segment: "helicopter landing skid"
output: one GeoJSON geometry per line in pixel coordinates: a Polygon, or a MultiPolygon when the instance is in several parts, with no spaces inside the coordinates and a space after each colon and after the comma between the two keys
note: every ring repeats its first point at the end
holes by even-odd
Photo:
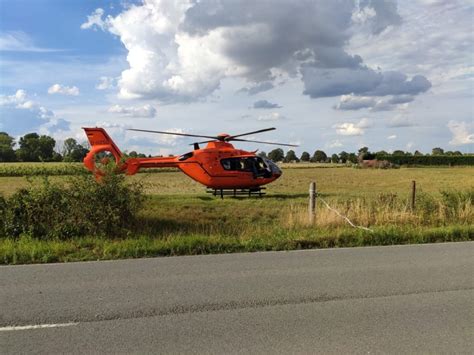
{"type": "Polygon", "coordinates": [[[230,189],[217,189],[207,188],[206,192],[211,194],[214,196],[220,196],[222,200],[225,196],[230,196],[235,197],[240,196],[244,196],[253,197],[251,196],[261,197],[266,194],[265,193],[265,187],[259,187],[257,188],[230,189]]]}

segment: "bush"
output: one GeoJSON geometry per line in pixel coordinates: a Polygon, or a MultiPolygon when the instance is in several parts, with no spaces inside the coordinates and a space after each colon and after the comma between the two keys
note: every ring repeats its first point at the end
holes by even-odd
{"type": "Polygon", "coordinates": [[[474,155],[451,156],[447,155],[441,155],[421,156],[413,155],[415,156],[399,155],[382,155],[377,157],[380,160],[385,160],[391,163],[399,165],[421,165],[436,166],[440,165],[457,166],[467,165],[468,166],[474,166],[474,155]]]}
{"type": "Polygon", "coordinates": [[[99,184],[90,176],[80,176],[70,177],[66,184],[51,183],[46,177],[39,186],[32,185],[25,189],[20,190],[6,200],[3,196],[0,200],[0,214],[2,218],[0,225],[0,232],[3,236],[14,237],[25,235],[40,239],[55,238],[63,239],[85,235],[113,237],[127,234],[136,223],[136,214],[141,207],[144,199],[141,185],[137,183],[133,184],[126,183],[123,175],[107,174],[99,184]]]}

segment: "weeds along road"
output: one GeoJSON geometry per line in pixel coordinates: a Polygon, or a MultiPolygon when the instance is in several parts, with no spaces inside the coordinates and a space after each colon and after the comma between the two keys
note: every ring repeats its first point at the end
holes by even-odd
{"type": "Polygon", "coordinates": [[[81,353],[98,352],[209,353],[264,352],[269,353],[426,352],[470,353],[474,347],[474,303],[473,299],[474,273],[474,242],[443,244],[221,255],[179,257],[101,262],[0,267],[0,353],[81,353]]]}

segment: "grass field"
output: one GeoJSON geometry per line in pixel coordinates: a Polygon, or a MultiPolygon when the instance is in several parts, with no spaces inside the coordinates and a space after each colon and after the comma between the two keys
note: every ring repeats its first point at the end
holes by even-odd
{"type": "MultiPolygon", "coordinates": [[[[124,238],[80,238],[72,240],[37,240],[27,237],[0,240],[0,263],[17,263],[107,259],[161,255],[175,255],[223,252],[354,246],[433,242],[474,239],[474,210],[472,205],[474,193],[474,167],[406,168],[388,170],[356,169],[344,167],[329,168],[313,165],[284,166],[282,177],[268,187],[265,198],[216,198],[206,194],[204,188],[179,172],[145,173],[129,177],[129,181],[141,181],[149,198],[139,216],[140,222],[134,234],[124,238]],[[319,196],[358,225],[369,227],[371,231],[352,228],[343,219],[318,202],[315,224],[309,224],[307,208],[308,190],[310,181],[316,181],[319,196]],[[408,203],[412,180],[416,180],[418,189],[416,210],[412,212],[408,203]]],[[[30,183],[23,177],[0,177],[0,193],[8,195],[30,183]]],[[[60,181],[65,177],[55,176],[51,180],[60,181]]]]}

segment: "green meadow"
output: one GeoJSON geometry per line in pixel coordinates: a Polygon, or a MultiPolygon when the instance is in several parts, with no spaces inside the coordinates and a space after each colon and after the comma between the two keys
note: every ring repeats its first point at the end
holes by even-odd
{"type": "MultiPolygon", "coordinates": [[[[329,164],[283,164],[283,176],[268,186],[264,197],[227,197],[221,199],[205,193],[205,188],[178,171],[174,170],[146,172],[124,178],[129,183],[142,185],[145,196],[142,208],[138,211],[132,228],[126,233],[118,235],[86,235],[78,237],[48,237],[40,238],[27,234],[0,238],[0,262],[6,264],[91,260],[214,253],[378,245],[474,240],[474,167],[446,167],[382,169],[360,169],[329,164]],[[310,223],[307,209],[309,183],[316,181],[318,193],[315,221],[310,223]],[[365,227],[371,230],[352,227],[342,218],[323,204],[322,200],[351,220],[355,225],[365,227]],[[414,179],[417,185],[416,204],[413,211],[410,202],[411,186],[414,179]]],[[[44,177],[34,177],[32,173],[27,177],[4,174],[0,179],[0,193],[7,198],[22,188],[41,184],[44,177]]],[[[48,178],[53,183],[67,183],[68,177],[58,173],[48,178]]],[[[17,164],[13,168],[27,168],[17,164]]],[[[0,166],[0,172],[8,167],[0,166]]]]}

